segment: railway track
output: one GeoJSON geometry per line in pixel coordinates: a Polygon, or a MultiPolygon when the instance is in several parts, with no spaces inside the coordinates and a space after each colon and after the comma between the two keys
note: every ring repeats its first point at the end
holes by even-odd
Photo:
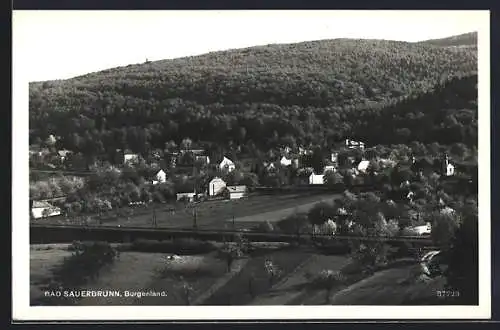
{"type": "MultiPolygon", "coordinates": [[[[221,230],[205,229],[156,228],[130,227],[93,226],[75,225],[43,225],[31,224],[30,229],[30,238],[33,243],[40,241],[47,243],[64,240],[68,242],[75,240],[84,240],[129,241],[136,239],[148,239],[163,240],[177,238],[194,238],[219,241],[227,240],[237,234],[244,235],[247,239],[252,241],[285,242],[293,242],[298,240],[297,235],[291,234],[254,232],[222,229],[221,230]]],[[[391,243],[413,243],[426,246],[431,246],[433,242],[429,237],[413,236],[385,237],[376,236],[344,236],[338,235],[333,239],[343,241],[379,241],[391,243]]],[[[333,237],[330,235],[315,234],[314,239],[319,240],[333,237]]],[[[304,238],[313,236],[310,235],[300,235],[304,238]]]]}

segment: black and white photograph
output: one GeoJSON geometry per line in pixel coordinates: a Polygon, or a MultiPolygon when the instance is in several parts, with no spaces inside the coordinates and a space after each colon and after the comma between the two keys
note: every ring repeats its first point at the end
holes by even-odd
{"type": "Polygon", "coordinates": [[[416,318],[453,319],[490,317],[490,197],[489,11],[480,11],[66,11],[19,11],[13,11],[13,310],[20,318],[51,319],[253,319],[416,318]]]}

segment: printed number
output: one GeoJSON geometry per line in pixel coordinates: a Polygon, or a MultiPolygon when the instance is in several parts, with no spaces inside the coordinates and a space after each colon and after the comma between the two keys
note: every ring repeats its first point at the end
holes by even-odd
{"type": "Polygon", "coordinates": [[[439,290],[437,291],[436,292],[437,296],[441,298],[454,297],[458,297],[460,296],[460,292],[455,290],[439,290]]]}

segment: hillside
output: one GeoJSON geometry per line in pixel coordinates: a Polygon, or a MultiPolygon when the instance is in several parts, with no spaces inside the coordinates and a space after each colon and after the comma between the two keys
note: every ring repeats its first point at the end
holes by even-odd
{"type": "Polygon", "coordinates": [[[60,146],[88,154],[101,154],[119,148],[130,148],[140,153],[150,148],[162,148],[170,139],[178,143],[186,136],[196,141],[202,140],[225,146],[233,143],[265,149],[281,143],[329,143],[348,135],[363,135],[365,127],[356,122],[358,109],[378,109],[390,106],[410,95],[414,97],[455,76],[467,76],[475,73],[477,62],[477,51],[468,49],[450,49],[418,44],[392,41],[338,39],[332,40],[255,47],[244,49],[211,53],[200,56],[132,65],[103,71],[65,80],[30,84],[30,143],[38,143],[50,134],[61,136],[60,146]]]}
{"type": "Polygon", "coordinates": [[[456,143],[462,143],[470,147],[477,146],[477,122],[478,118],[477,107],[477,75],[471,75],[452,79],[443,84],[438,84],[432,89],[417,96],[406,97],[395,104],[378,108],[374,107],[363,111],[353,112],[347,115],[347,122],[353,123],[352,130],[358,138],[368,141],[372,144],[408,144],[413,141],[417,141],[426,144],[437,142],[444,145],[450,145],[456,143]],[[384,133],[380,134],[380,127],[384,128],[384,133]]]}
{"type": "Polygon", "coordinates": [[[439,46],[447,47],[454,46],[468,46],[477,47],[478,39],[477,32],[470,32],[472,33],[460,34],[462,35],[452,36],[447,38],[435,39],[428,40],[420,42],[420,44],[432,45],[439,46]]]}

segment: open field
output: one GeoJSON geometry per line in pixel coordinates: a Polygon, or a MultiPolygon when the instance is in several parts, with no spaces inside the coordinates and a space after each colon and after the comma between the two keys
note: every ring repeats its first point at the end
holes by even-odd
{"type": "MultiPolygon", "coordinates": [[[[207,201],[196,204],[196,222],[198,228],[215,229],[232,228],[233,215],[236,229],[249,228],[259,223],[267,221],[277,221],[297,211],[307,211],[316,203],[323,201],[332,201],[339,194],[286,194],[284,195],[258,195],[238,200],[207,201]]],[[[178,203],[174,205],[158,205],[155,210],[158,227],[167,228],[191,228],[193,224],[193,207],[187,207],[183,204],[178,203]]],[[[153,207],[147,209],[134,209],[129,216],[109,216],[107,220],[103,220],[103,226],[110,226],[153,227],[153,207]]],[[[55,219],[37,220],[36,223],[59,224],[68,224],[67,220],[60,217],[55,219]]]]}
{"type": "Polygon", "coordinates": [[[43,296],[44,286],[50,281],[53,268],[61,264],[64,260],[64,258],[70,256],[71,252],[67,250],[68,244],[53,244],[55,245],[34,246],[30,246],[30,294],[31,300],[35,300],[43,296]]]}
{"type": "Polygon", "coordinates": [[[436,290],[443,290],[445,282],[444,277],[438,277],[424,281],[419,280],[413,276],[415,267],[418,266],[404,266],[380,271],[367,278],[352,285],[332,295],[331,300],[331,304],[336,305],[403,305],[418,301],[426,301],[426,304],[442,304],[436,294],[436,290]]]}
{"type": "MultiPolygon", "coordinates": [[[[322,305],[326,303],[326,290],[313,285],[312,278],[323,270],[343,270],[352,263],[348,256],[325,255],[313,249],[286,247],[269,247],[235,261],[228,270],[225,260],[218,258],[215,252],[196,255],[181,255],[171,260],[168,253],[152,253],[128,251],[121,252],[119,258],[103,268],[97,277],[76,290],[107,290],[120,292],[120,296],[108,297],[85,297],[78,300],[77,305],[253,305],[322,305]],[[272,260],[278,271],[272,281],[264,266],[266,260],[272,260]],[[125,296],[125,292],[164,292],[163,296],[147,296],[143,297],[125,296]]],[[[350,282],[336,286],[330,293],[330,303],[338,305],[351,305],[410,304],[414,301],[427,301],[434,297],[435,303],[439,303],[435,297],[435,290],[442,288],[443,280],[439,278],[426,282],[411,280],[414,265],[395,267],[380,271],[367,278],[353,274],[350,282]]],[[[31,300],[34,301],[42,295],[43,285],[51,280],[51,269],[62,263],[64,257],[70,255],[66,245],[54,245],[49,248],[37,246],[31,248],[31,300]]]]}

